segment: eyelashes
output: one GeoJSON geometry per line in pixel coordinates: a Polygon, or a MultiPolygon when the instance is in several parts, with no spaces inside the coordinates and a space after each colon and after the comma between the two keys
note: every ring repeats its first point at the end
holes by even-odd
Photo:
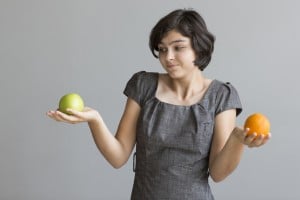
{"type": "MultiPolygon", "coordinates": [[[[183,46],[177,46],[173,47],[173,49],[175,52],[179,52],[185,49],[187,47],[183,46]]],[[[158,47],[158,52],[163,53],[168,52],[168,48],[162,47],[158,47]]]]}
{"type": "Polygon", "coordinates": [[[159,47],[158,48],[158,52],[162,52],[160,53],[164,52],[167,52],[167,48],[159,47]]]}

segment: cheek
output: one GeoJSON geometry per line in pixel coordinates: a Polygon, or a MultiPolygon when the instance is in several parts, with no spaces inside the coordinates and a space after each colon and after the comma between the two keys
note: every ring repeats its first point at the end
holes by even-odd
{"type": "Polygon", "coordinates": [[[196,57],[194,53],[189,53],[191,54],[186,54],[186,55],[181,57],[180,59],[186,63],[194,63],[194,62],[196,59],[196,57]]]}
{"type": "Polygon", "coordinates": [[[160,56],[158,59],[162,66],[163,64],[163,67],[165,63],[164,58],[163,60],[160,56]]]}

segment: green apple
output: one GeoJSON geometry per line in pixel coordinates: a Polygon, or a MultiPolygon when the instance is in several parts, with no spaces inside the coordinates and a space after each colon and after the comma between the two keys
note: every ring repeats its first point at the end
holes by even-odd
{"type": "Polygon", "coordinates": [[[75,93],[70,93],[61,97],[60,101],[59,102],[59,111],[64,112],[62,113],[71,114],[66,110],[69,108],[79,111],[82,111],[84,107],[84,102],[80,95],[75,93]]]}

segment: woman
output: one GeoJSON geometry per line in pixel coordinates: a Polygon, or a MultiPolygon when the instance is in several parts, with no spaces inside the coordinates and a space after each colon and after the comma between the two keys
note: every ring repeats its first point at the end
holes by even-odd
{"type": "Polygon", "coordinates": [[[208,182],[209,175],[215,183],[224,180],[239,164],[245,145],[252,147],[257,147],[266,143],[271,136],[259,136],[255,133],[248,136],[248,130],[236,126],[236,116],[243,110],[236,89],[230,84],[204,77],[202,72],[210,62],[214,46],[214,36],[209,32],[203,19],[195,10],[174,10],[157,22],[151,32],[149,44],[152,53],[160,62],[166,73],[153,73],[142,71],[134,74],[127,84],[123,93],[128,97],[124,112],[115,135],[111,134],[98,111],[87,107],[81,112],[69,109],[72,115],[67,115],[59,111],[48,111],[48,116],[56,120],[71,123],[87,122],[92,133],[96,144],[102,154],[113,167],[118,168],[126,163],[136,144],[136,152],[134,156],[134,165],[135,177],[131,199],[168,199],[209,200],[213,198],[208,182]]]}

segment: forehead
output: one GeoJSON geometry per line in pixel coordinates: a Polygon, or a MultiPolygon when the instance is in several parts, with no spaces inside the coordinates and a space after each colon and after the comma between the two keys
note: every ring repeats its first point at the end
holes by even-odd
{"type": "Polygon", "coordinates": [[[172,31],[167,32],[165,36],[162,39],[160,43],[160,44],[165,45],[170,45],[174,43],[180,43],[180,42],[184,43],[188,43],[190,42],[190,38],[184,36],[179,32],[174,30],[170,30],[172,31]]]}

